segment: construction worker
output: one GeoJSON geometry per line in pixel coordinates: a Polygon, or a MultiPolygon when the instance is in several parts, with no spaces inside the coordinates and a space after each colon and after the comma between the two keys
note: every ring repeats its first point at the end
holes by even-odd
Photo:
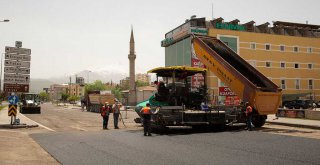
{"type": "Polygon", "coordinates": [[[148,103],[147,102],[146,107],[142,108],[140,112],[142,114],[143,120],[144,132],[144,136],[151,136],[150,128],[151,114],[150,104],[148,103]]]}
{"type": "Polygon", "coordinates": [[[105,102],[104,106],[101,107],[101,115],[103,118],[103,129],[108,129],[108,123],[110,110],[110,106],[108,102],[105,102]]]}
{"type": "Polygon", "coordinates": [[[120,113],[120,109],[122,105],[121,104],[116,98],[115,101],[115,102],[113,106],[112,107],[113,111],[114,123],[114,127],[115,129],[119,129],[118,124],[119,117],[120,113]]]}
{"type": "Polygon", "coordinates": [[[246,107],[246,111],[245,111],[247,119],[247,129],[250,131],[252,131],[252,112],[253,112],[252,108],[247,101],[245,105],[246,107]]]}

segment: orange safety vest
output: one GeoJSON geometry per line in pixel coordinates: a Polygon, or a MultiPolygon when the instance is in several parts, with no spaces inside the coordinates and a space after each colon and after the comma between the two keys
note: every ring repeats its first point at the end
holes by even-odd
{"type": "Polygon", "coordinates": [[[150,107],[144,107],[142,110],[142,114],[151,114],[150,107]]]}
{"type": "Polygon", "coordinates": [[[252,113],[252,107],[251,106],[247,106],[246,111],[247,114],[252,113]]]}
{"type": "Polygon", "coordinates": [[[101,109],[101,116],[104,116],[102,117],[106,116],[107,111],[107,107],[106,106],[102,106],[101,109]]]}

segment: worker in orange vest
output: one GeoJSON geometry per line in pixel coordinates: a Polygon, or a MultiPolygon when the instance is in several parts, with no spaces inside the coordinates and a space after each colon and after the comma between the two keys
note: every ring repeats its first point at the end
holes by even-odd
{"type": "Polygon", "coordinates": [[[108,102],[105,102],[104,106],[101,107],[101,115],[103,118],[103,129],[108,129],[108,124],[109,116],[111,108],[108,102]]]}
{"type": "Polygon", "coordinates": [[[252,131],[252,112],[253,112],[252,108],[247,101],[245,105],[246,107],[246,111],[245,111],[247,119],[247,129],[250,131],[252,131]]]}
{"type": "Polygon", "coordinates": [[[150,128],[151,114],[150,104],[148,103],[147,102],[146,107],[142,108],[140,112],[142,115],[143,120],[144,132],[144,136],[151,136],[150,128]]]}

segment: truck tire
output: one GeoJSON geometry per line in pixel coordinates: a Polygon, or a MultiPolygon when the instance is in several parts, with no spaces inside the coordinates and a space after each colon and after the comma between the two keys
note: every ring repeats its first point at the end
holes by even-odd
{"type": "Polygon", "coordinates": [[[253,123],[254,127],[258,128],[262,127],[265,123],[266,119],[266,116],[262,115],[255,115],[257,116],[253,116],[252,121],[252,125],[253,123]]]}

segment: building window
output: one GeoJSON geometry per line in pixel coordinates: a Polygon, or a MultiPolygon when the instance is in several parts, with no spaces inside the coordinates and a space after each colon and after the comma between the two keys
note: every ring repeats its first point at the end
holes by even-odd
{"type": "Polygon", "coordinates": [[[280,45],[280,51],[283,52],[285,51],[285,46],[284,45],[280,45]]]}
{"type": "Polygon", "coordinates": [[[271,62],[267,61],[266,64],[267,69],[268,68],[271,67],[271,62]]]}
{"type": "Polygon", "coordinates": [[[297,79],[295,81],[295,87],[296,89],[300,89],[300,81],[301,80],[297,79]]]}
{"type": "Polygon", "coordinates": [[[294,66],[294,68],[297,68],[295,69],[299,68],[299,64],[297,63],[295,63],[294,66]]]}
{"type": "Polygon", "coordinates": [[[313,89],[313,80],[308,80],[308,85],[309,89],[313,89]]]}
{"type": "Polygon", "coordinates": [[[286,89],[286,84],[285,80],[281,80],[281,89],[286,89]]]}
{"type": "Polygon", "coordinates": [[[256,48],[256,43],[250,43],[250,48],[255,50],[256,48]]]}
{"type": "Polygon", "coordinates": [[[313,68],[313,64],[308,64],[308,69],[312,69],[313,68]]]}
{"type": "Polygon", "coordinates": [[[269,44],[265,44],[265,48],[266,50],[270,50],[271,49],[271,45],[269,44]]]}
{"type": "Polygon", "coordinates": [[[283,62],[281,62],[280,65],[281,68],[285,68],[285,63],[283,62]]]}
{"type": "Polygon", "coordinates": [[[312,53],[313,51],[314,50],[310,47],[308,48],[307,49],[307,53],[312,53]]]}
{"type": "Polygon", "coordinates": [[[293,50],[295,51],[293,52],[299,52],[299,49],[296,45],[293,50]]]}

